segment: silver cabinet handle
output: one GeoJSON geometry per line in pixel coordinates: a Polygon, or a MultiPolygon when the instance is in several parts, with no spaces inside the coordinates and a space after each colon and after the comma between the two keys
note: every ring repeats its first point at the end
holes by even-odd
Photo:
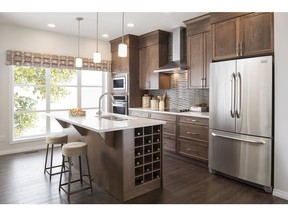
{"type": "Polygon", "coordinates": [[[187,134],[194,135],[198,135],[198,133],[188,132],[187,133],[187,134]]]}
{"type": "Polygon", "coordinates": [[[242,87],[242,80],[241,75],[238,71],[236,78],[237,94],[237,107],[235,112],[236,114],[236,116],[239,120],[241,113],[241,107],[242,93],[241,95],[242,87]]]}
{"type": "Polygon", "coordinates": [[[235,116],[235,73],[233,73],[231,74],[230,83],[230,88],[231,90],[230,95],[231,93],[230,100],[230,114],[233,119],[235,116]]]}
{"type": "Polygon", "coordinates": [[[199,121],[196,120],[187,118],[186,121],[187,121],[195,123],[199,121]]]}
{"type": "Polygon", "coordinates": [[[240,56],[243,56],[243,42],[240,42],[240,56]]]}
{"type": "Polygon", "coordinates": [[[220,135],[212,132],[211,134],[213,135],[211,136],[218,137],[229,139],[240,141],[253,143],[256,144],[265,144],[265,142],[263,141],[255,141],[253,140],[240,138],[228,136],[226,135],[220,135]]]}
{"type": "Polygon", "coordinates": [[[238,42],[236,42],[236,55],[239,56],[240,54],[239,55],[240,51],[240,43],[238,42]]]}

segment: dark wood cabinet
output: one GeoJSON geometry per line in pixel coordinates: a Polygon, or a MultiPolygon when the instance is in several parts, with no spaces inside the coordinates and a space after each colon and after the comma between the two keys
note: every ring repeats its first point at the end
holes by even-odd
{"type": "Polygon", "coordinates": [[[244,43],[240,47],[240,55],[251,56],[266,54],[272,54],[274,50],[274,42],[273,13],[254,13],[246,15],[240,18],[240,37],[244,43]]]}
{"type": "Polygon", "coordinates": [[[127,57],[118,57],[118,46],[122,41],[121,37],[110,41],[111,46],[112,62],[112,76],[116,76],[120,73],[126,74],[128,79],[127,84],[127,92],[123,93],[113,92],[115,94],[128,94],[128,107],[140,107],[142,104],[142,100],[141,98],[143,94],[148,93],[139,89],[139,43],[138,36],[132,35],[124,35],[124,42],[128,47],[127,53],[127,57]]]}
{"type": "Polygon", "coordinates": [[[189,68],[188,71],[189,88],[205,88],[209,87],[209,68],[212,61],[212,50],[211,43],[212,45],[211,33],[210,18],[209,14],[203,16],[192,19],[184,22],[187,27],[187,63],[189,68]]]}
{"type": "Polygon", "coordinates": [[[212,41],[213,59],[214,61],[227,59],[256,56],[260,55],[273,54],[274,50],[273,25],[273,13],[244,13],[244,15],[240,13],[211,13],[212,35],[212,41]],[[231,19],[224,20],[228,18],[231,19]]]}
{"type": "Polygon", "coordinates": [[[131,71],[132,73],[137,67],[138,69],[139,61],[138,40],[138,36],[130,35],[125,35],[124,38],[124,43],[128,45],[127,57],[119,57],[118,54],[118,46],[122,41],[122,37],[110,41],[111,47],[112,60],[112,64],[111,69],[113,73],[127,73],[131,71]]]}
{"type": "Polygon", "coordinates": [[[179,154],[182,155],[190,157],[194,159],[199,160],[204,162],[208,162],[208,128],[209,120],[205,118],[189,117],[184,116],[180,116],[179,120],[179,124],[178,144],[179,154]]]}
{"type": "Polygon", "coordinates": [[[163,149],[172,152],[176,153],[176,142],[177,144],[176,137],[176,130],[177,126],[176,124],[177,120],[177,116],[176,115],[168,114],[162,114],[150,112],[150,118],[152,119],[156,119],[166,121],[166,124],[163,125],[163,149]]]}
{"type": "Polygon", "coordinates": [[[169,80],[167,75],[156,73],[153,71],[161,66],[168,63],[168,42],[169,32],[161,31],[162,30],[158,30],[139,36],[139,65],[140,89],[157,89],[168,88],[169,80]]]}
{"type": "Polygon", "coordinates": [[[141,117],[162,120],[167,122],[162,126],[163,130],[163,149],[167,152],[173,153],[174,156],[185,159],[189,159],[191,162],[195,162],[200,165],[207,166],[208,161],[208,157],[209,123],[209,118],[198,117],[174,114],[167,114],[148,111],[143,111],[135,109],[130,109],[130,115],[141,117]]]}
{"type": "Polygon", "coordinates": [[[211,32],[207,32],[195,35],[194,35],[187,38],[188,50],[188,57],[189,75],[188,73],[189,79],[189,88],[205,88],[209,87],[209,73],[210,63],[212,62],[211,47],[211,32]]]}

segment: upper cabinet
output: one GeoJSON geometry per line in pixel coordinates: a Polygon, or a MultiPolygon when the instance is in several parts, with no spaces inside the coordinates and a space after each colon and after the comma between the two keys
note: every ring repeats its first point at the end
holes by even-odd
{"type": "Polygon", "coordinates": [[[212,50],[211,43],[212,45],[211,35],[210,14],[188,20],[184,22],[187,27],[187,63],[189,68],[188,71],[189,88],[209,88],[209,67],[212,60],[212,50]]]}
{"type": "Polygon", "coordinates": [[[169,88],[169,77],[165,74],[154,73],[154,71],[163,65],[168,63],[168,44],[169,32],[161,31],[162,30],[158,30],[139,36],[139,66],[140,88],[143,89],[162,89],[169,88]]]}
{"type": "Polygon", "coordinates": [[[274,42],[273,17],[273,13],[211,13],[210,21],[212,25],[212,41],[213,59],[214,61],[228,59],[245,57],[249,57],[261,55],[266,55],[273,54],[274,50],[274,42]]]}
{"type": "Polygon", "coordinates": [[[138,48],[138,36],[130,35],[125,35],[124,39],[124,43],[127,44],[128,48],[127,57],[119,57],[118,54],[118,46],[122,41],[122,37],[110,41],[111,47],[112,60],[112,64],[111,68],[112,72],[121,73],[127,73],[136,68],[138,68],[139,55],[138,48]]]}

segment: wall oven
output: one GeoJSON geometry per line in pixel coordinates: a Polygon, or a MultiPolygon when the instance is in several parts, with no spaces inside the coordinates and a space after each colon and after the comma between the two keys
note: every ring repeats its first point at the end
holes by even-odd
{"type": "Polygon", "coordinates": [[[127,93],[127,74],[119,73],[115,74],[114,74],[112,78],[112,88],[114,93],[127,93]]]}
{"type": "Polygon", "coordinates": [[[128,96],[126,95],[113,95],[114,97],[113,109],[113,113],[118,114],[128,115],[128,96]]]}

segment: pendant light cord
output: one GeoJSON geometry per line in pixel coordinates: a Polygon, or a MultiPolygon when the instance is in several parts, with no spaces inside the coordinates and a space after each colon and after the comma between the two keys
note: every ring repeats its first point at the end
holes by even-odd
{"type": "Polygon", "coordinates": [[[80,57],[80,47],[79,49],[80,45],[80,19],[78,19],[78,57],[80,57]]]}
{"type": "Polygon", "coordinates": [[[122,43],[124,43],[124,12],[122,12],[122,43]]]}
{"type": "Polygon", "coordinates": [[[76,17],[76,19],[78,22],[78,56],[80,59],[80,21],[84,20],[83,19],[82,17],[76,17]]]}
{"type": "Polygon", "coordinates": [[[96,26],[97,31],[96,36],[96,52],[98,52],[98,11],[97,14],[97,20],[96,24],[97,22],[97,28],[96,26]]]}

